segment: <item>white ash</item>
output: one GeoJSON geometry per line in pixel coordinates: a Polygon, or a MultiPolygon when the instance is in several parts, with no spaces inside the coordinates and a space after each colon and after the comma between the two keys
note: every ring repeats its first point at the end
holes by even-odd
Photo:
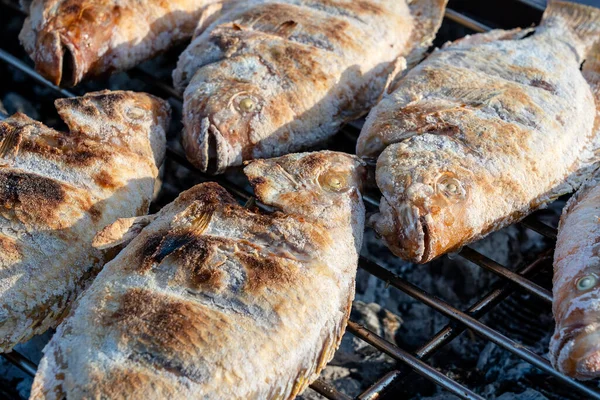
{"type": "MultiPolygon", "coordinates": [[[[392,358],[380,352],[363,341],[348,333],[344,337],[340,346],[334,358],[321,374],[321,379],[331,383],[340,391],[353,397],[358,395],[381,377],[394,368],[395,362],[392,358]]],[[[397,332],[402,323],[401,318],[375,303],[367,303],[357,300],[353,305],[351,319],[394,344],[397,332]]],[[[307,390],[299,399],[308,400],[323,399],[320,395],[311,390],[307,390]]]]}
{"type": "MultiPolygon", "coordinates": [[[[489,397],[498,400],[547,400],[547,398],[540,393],[532,389],[528,389],[522,392],[507,392],[502,395],[498,397],[489,397]]],[[[429,397],[422,398],[422,400],[457,400],[460,398],[454,395],[445,393],[442,393],[437,395],[429,397]]]]}

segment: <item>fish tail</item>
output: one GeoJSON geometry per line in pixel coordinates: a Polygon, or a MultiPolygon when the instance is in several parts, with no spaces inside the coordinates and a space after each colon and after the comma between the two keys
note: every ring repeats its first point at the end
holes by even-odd
{"type": "Polygon", "coordinates": [[[600,40],[600,8],[564,1],[554,0],[550,0],[542,18],[541,26],[558,25],[562,25],[567,27],[583,45],[584,50],[583,53],[584,59],[587,58],[590,51],[594,51],[595,44],[600,40]]]}
{"type": "Polygon", "coordinates": [[[409,40],[410,46],[410,51],[404,55],[407,61],[408,67],[411,68],[421,61],[424,57],[426,52],[431,45],[441,25],[448,0],[410,0],[408,1],[411,14],[415,20],[414,29],[409,40]]]}

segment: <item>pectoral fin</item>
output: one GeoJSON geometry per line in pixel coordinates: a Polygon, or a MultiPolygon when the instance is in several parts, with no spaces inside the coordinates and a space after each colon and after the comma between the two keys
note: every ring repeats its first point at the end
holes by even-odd
{"type": "Polygon", "coordinates": [[[126,246],[148,225],[156,218],[156,215],[146,215],[146,216],[127,218],[120,218],[97,233],[93,240],[92,246],[100,250],[105,250],[120,247],[122,248],[126,246]]]}

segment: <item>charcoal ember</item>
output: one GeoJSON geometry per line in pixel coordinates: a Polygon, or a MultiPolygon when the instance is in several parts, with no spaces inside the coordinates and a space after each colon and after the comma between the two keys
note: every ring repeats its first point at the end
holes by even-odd
{"type": "Polygon", "coordinates": [[[39,118],[39,114],[35,106],[29,101],[22,96],[18,94],[13,92],[9,92],[3,96],[2,101],[7,114],[11,115],[17,112],[20,112],[25,114],[31,118],[38,120],[39,118]]]}
{"type": "MultiPolygon", "coordinates": [[[[496,400],[548,400],[545,396],[538,392],[532,389],[528,389],[520,393],[508,392],[503,394],[496,398],[496,400]]],[[[427,397],[422,397],[421,400],[457,400],[461,398],[452,394],[445,393],[441,393],[435,396],[427,397]]]]}
{"type": "MultiPolygon", "coordinates": [[[[395,360],[379,351],[365,342],[348,333],[343,338],[340,346],[333,359],[321,374],[321,379],[330,383],[339,390],[351,396],[357,396],[384,375],[395,367],[395,360]]],[[[394,339],[402,322],[400,318],[376,303],[365,303],[361,301],[354,301],[350,319],[365,327],[371,331],[395,344],[394,339]]],[[[299,398],[306,400],[323,399],[313,391],[308,390],[299,398]]]]}
{"type": "Polygon", "coordinates": [[[496,395],[503,393],[506,389],[515,390],[524,390],[530,385],[529,376],[535,374],[543,373],[527,362],[515,357],[509,352],[492,343],[488,343],[482,351],[476,368],[484,374],[486,384],[480,389],[480,393],[485,396],[496,395]]]}
{"type": "MultiPolygon", "coordinates": [[[[0,387],[9,388],[12,392],[6,398],[14,398],[29,399],[30,389],[34,379],[16,367],[3,357],[0,357],[0,387]]],[[[42,351],[45,346],[52,336],[53,331],[49,331],[41,335],[36,336],[27,342],[16,345],[15,350],[37,365],[43,356],[42,351]]]]}
{"type": "MultiPolygon", "coordinates": [[[[366,230],[362,254],[372,259],[384,267],[426,291],[448,302],[458,308],[465,309],[476,301],[499,278],[459,256],[443,257],[424,265],[416,265],[402,260],[390,253],[381,241],[372,230],[366,230]]],[[[448,319],[436,311],[360,269],[357,278],[357,299],[366,302],[376,302],[401,316],[404,321],[396,339],[406,349],[416,349],[448,323],[448,319]]],[[[504,265],[515,265],[521,258],[519,254],[522,228],[514,225],[493,234],[478,242],[471,245],[472,248],[504,265]]],[[[456,349],[455,355],[462,357],[469,351],[470,363],[477,355],[477,349],[472,349],[471,345],[467,347],[463,337],[459,337],[448,346],[456,349]]]]}

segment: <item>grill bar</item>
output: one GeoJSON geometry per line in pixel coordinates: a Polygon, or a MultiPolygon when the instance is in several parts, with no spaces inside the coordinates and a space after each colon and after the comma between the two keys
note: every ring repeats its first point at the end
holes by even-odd
{"type": "Polygon", "coordinates": [[[492,30],[492,28],[473,19],[457,12],[449,8],[446,9],[445,17],[450,20],[479,33],[486,32],[492,30]]]}
{"type": "Polygon", "coordinates": [[[11,362],[27,374],[32,377],[36,374],[37,366],[24,356],[18,352],[13,351],[8,353],[3,353],[2,356],[11,362]]]}
{"type": "MultiPolygon", "coordinates": [[[[453,324],[448,324],[443,328],[429,341],[416,351],[417,358],[427,358],[442,347],[450,342],[466,330],[465,326],[453,324]]],[[[493,290],[487,295],[477,302],[467,310],[468,314],[475,318],[479,318],[489,311],[512,293],[512,285],[506,282],[502,282],[499,287],[493,290]]],[[[532,263],[521,269],[518,273],[523,276],[533,274],[548,266],[552,259],[552,251],[548,250],[541,255],[532,263]]]]}
{"type": "Polygon", "coordinates": [[[322,395],[327,398],[333,400],[353,400],[350,396],[340,392],[332,386],[326,383],[319,379],[310,385],[311,389],[322,395]]]}
{"type": "Polygon", "coordinates": [[[397,379],[400,375],[400,371],[394,370],[386,374],[360,395],[357,398],[357,400],[376,400],[380,398],[383,392],[393,384],[397,379]]]}
{"type": "Polygon", "coordinates": [[[72,97],[76,95],[67,90],[60,88],[49,81],[43,77],[30,67],[22,61],[18,59],[12,55],[1,49],[0,50],[0,60],[10,65],[24,73],[36,81],[40,84],[47,87],[53,91],[57,96],[62,97],[72,97]]]}
{"type": "Polygon", "coordinates": [[[461,323],[481,336],[516,355],[562,382],[569,385],[592,398],[600,400],[600,393],[596,392],[584,385],[554,370],[547,360],[534,353],[521,344],[514,341],[487,326],[476,319],[459,310],[442,300],[430,295],[416,286],[384,268],[366,259],[361,258],[361,267],[385,282],[388,282],[401,291],[429,306],[446,316],[461,323]]]}
{"type": "Polygon", "coordinates": [[[459,254],[464,258],[478,265],[483,268],[509,280],[522,289],[540,298],[548,303],[552,303],[552,293],[532,282],[520,275],[502,266],[496,262],[484,256],[475,250],[469,247],[465,247],[459,254]]]}
{"type": "Polygon", "coordinates": [[[543,223],[536,219],[534,215],[530,215],[522,220],[521,224],[527,228],[532,230],[545,237],[548,239],[555,241],[557,238],[557,229],[551,227],[543,223]]]}
{"type": "Polygon", "coordinates": [[[409,365],[413,370],[429,379],[450,392],[464,399],[478,399],[483,400],[483,398],[449,378],[432,367],[374,333],[354,321],[348,321],[348,331],[380,350],[396,359],[409,365]]]}

